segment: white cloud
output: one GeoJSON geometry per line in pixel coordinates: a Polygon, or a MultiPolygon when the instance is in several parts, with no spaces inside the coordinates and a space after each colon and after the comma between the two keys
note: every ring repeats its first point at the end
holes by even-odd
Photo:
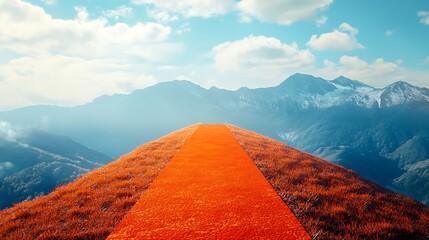
{"type": "Polygon", "coordinates": [[[325,68],[314,70],[314,74],[328,79],[332,79],[340,76],[344,76],[364,82],[372,86],[379,87],[384,87],[387,85],[397,81],[405,81],[418,86],[424,86],[429,87],[427,80],[429,77],[429,72],[412,71],[400,66],[400,63],[391,62],[387,61],[382,58],[377,58],[371,63],[356,56],[350,56],[344,55],[339,59],[339,63],[337,64],[327,60],[324,61],[325,68]]]}
{"type": "Polygon", "coordinates": [[[324,61],[324,66],[329,69],[334,67],[337,65],[335,63],[326,59],[324,61]]]}
{"type": "Polygon", "coordinates": [[[113,59],[99,59],[89,60],[81,58],[58,55],[53,56],[33,57],[24,57],[12,60],[6,64],[0,66],[0,91],[3,100],[0,103],[0,108],[6,108],[16,105],[22,106],[36,104],[56,104],[70,106],[84,103],[90,101],[95,97],[105,94],[124,93],[128,93],[136,89],[142,88],[153,84],[157,80],[152,76],[145,76],[138,71],[136,66],[125,64],[123,62],[113,59]]]}
{"type": "MultiPolygon", "coordinates": [[[[171,33],[171,28],[157,23],[138,23],[132,26],[122,23],[118,23],[109,26],[107,20],[102,18],[94,19],[89,19],[86,9],[80,7],[76,8],[77,14],[76,19],[70,20],[54,19],[41,8],[32,5],[28,3],[15,0],[11,0],[4,4],[0,10],[0,51],[9,51],[21,54],[36,55],[50,54],[51,53],[84,57],[120,57],[127,58],[131,56],[151,60],[159,61],[162,54],[154,52],[154,49],[159,45],[158,49],[165,49],[165,42],[171,33]]],[[[172,46],[168,46],[169,50],[173,50],[172,46]]]]}
{"type": "Polygon", "coordinates": [[[291,70],[296,71],[301,68],[313,64],[315,57],[307,50],[302,50],[294,43],[290,45],[283,43],[279,39],[262,36],[250,36],[241,40],[230,42],[225,42],[214,47],[212,51],[213,53],[216,67],[222,71],[242,71],[249,75],[266,78],[275,74],[280,74],[291,70]]]}
{"type": "Polygon", "coordinates": [[[268,22],[273,22],[286,25],[290,25],[294,22],[301,20],[316,20],[318,17],[318,12],[328,7],[334,0],[269,0],[265,1],[259,0],[241,0],[237,6],[239,10],[248,15],[253,16],[263,21],[268,22]]]}
{"type": "Polygon", "coordinates": [[[179,20],[179,17],[176,15],[172,15],[170,14],[166,11],[154,8],[155,9],[148,9],[147,12],[148,16],[153,19],[154,19],[158,22],[165,23],[174,22],[179,20]]]}
{"type": "Polygon", "coordinates": [[[55,0],[41,0],[44,4],[49,5],[51,5],[55,3],[55,0]]]}
{"type": "Polygon", "coordinates": [[[104,10],[103,15],[109,18],[113,18],[117,20],[121,17],[125,18],[130,16],[133,12],[133,9],[124,5],[123,5],[114,9],[105,11],[104,10]]]}
{"type": "Polygon", "coordinates": [[[157,8],[162,9],[166,11],[174,13],[178,13],[187,18],[194,17],[202,17],[206,18],[218,15],[222,15],[231,10],[232,10],[235,4],[233,0],[131,0],[135,4],[152,4],[157,8]]]}
{"type": "Polygon", "coordinates": [[[385,36],[389,37],[393,35],[394,33],[394,31],[392,30],[388,30],[385,32],[385,36]]]}
{"type": "Polygon", "coordinates": [[[429,25],[429,11],[419,11],[417,14],[417,16],[421,17],[420,22],[426,25],[429,25]]]}
{"type": "Polygon", "coordinates": [[[268,1],[254,0],[165,0],[131,0],[132,3],[138,5],[149,5],[153,6],[155,10],[152,9],[148,11],[150,17],[156,19],[160,22],[170,22],[172,17],[175,22],[177,16],[171,13],[179,14],[185,18],[196,17],[200,17],[207,18],[225,14],[234,10],[238,10],[239,21],[243,23],[248,23],[252,21],[252,17],[256,17],[260,20],[268,22],[274,22],[280,24],[288,25],[300,20],[309,20],[314,21],[320,26],[326,22],[326,16],[319,17],[319,13],[329,6],[334,0],[272,0],[268,1]]]}
{"type": "Polygon", "coordinates": [[[179,28],[176,31],[177,34],[181,34],[186,33],[191,31],[190,23],[188,22],[184,22],[186,23],[181,24],[179,28]]]}
{"type": "Polygon", "coordinates": [[[314,35],[311,38],[307,43],[307,45],[316,50],[322,51],[323,50],[351,51],[349,50],[364,48],[364,46],[356,40],[355,36],[358,34],[358,29],[354,28],[347,23],[342,23],[339,27],[339,29],[335,29],[333,32],[325,33],[321,34],[320,36],[314,35]]]}
{"type": "Polygon", "coordinates": [[[54,18],[41,8],[24,1],[15,0],[3,1],[0,10],[0,53],[2,57],[2,65],[0,65],[0,94],[2,98],[0,109],[4,110],[27,105],[44,104],[74,105],[89,101],[102,94],[125,93],[154,83],[156,79],[148,74],[142,73],[142,69],[148,69],[151,64],[157,64],[165,62],[181,50],[181,45],[169,42],[171,28],[158,23],[149,22],[130,25],[119,22],[111,26],[105,18],[90,19],[87,10],[82,7],[76,7],[76,19],[65,20],[54,18]]]}
{"type": "Polygon", "coordinates": [[[353,27],[347,23],[342,23],[339,27],[340,30],[344,32],[348,32],[352,35],[354,36],[358,34],[358,29],[357,29],[353,27]]]}
{"type": "Polygon", "coordinates": [[[329,17],[323,16],[320,17],[320,18],[316,20],[316,25],[319,27],[323,25],[327,22],[328,18],[329,17]]]}
{"type": "Polygon", "coordinates": [[[239,15],[239,22],[244,23],[250,23],[252,22],[252,18],[249,16],[245,14],[241,13],[239,15]]]}
{"type": "MultiPolygon", "coordinates": [[[[401,59],[397,59],[393,61],[388,61],[382,58],[378,58],[374,60],[366,60],[356,56],[349,56],[345,55],[340,58],[337,63],[329,60],[324,60],[324,68],[315,68],[310,71],[308,71],[314,75],[321,76],[328,79],[332,79],[341,75],[364,82],[375,87],[384,87],[387,85],[397,81],[406,81],[414,85],[419,86],[429,87],[429,71],[423,70],[410,69],[402,66],[405,62],[401,59]]],[[[427,59],[427,63],[429,63],[429,56],[427,59]]]]}

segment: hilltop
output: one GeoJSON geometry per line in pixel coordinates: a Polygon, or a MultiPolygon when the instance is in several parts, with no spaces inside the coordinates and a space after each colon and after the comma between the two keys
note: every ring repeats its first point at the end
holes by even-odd
{"type": "MultiPolygon", "coordinates": [[[[287,146],[269,138],[229,125],[229,128],[237,140],[279,195],[292,211],[310,235],[315,239],[425,239],[429,233],[429,208],[409,198],[392,192],[362,178],[354,172],[311,155],[287,146]]],[[[38,198],[32,201],[21,203],[9,209],[0,212],[0,238],[9,239],[87,238],[94,239],[104,239],[110,233],[190,136],[197,129],[198,125],[194,125],[142,146],[112,163],[85,175],[76,181],[59,188],[47,196],[38,198]]]]}

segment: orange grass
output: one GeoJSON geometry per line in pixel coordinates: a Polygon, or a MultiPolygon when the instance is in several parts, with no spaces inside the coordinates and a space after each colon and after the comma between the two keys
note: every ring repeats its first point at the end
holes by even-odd
{"type": "Polygon", "coordinates": [[[224,124],[210,125],[205,124],[200,126],[134,206],[107,239],[247,239],[260,239],[307,240],[311,238],[290,210],[267,181],[224,124]]]}
{"type": "Polygon", "coordinates": [[[58,188],[49,195],[18,204],[11,208],[0,212],[0,239],[105,239],[153,181],[181,147],[198,126],[195,125],[173,133],[153,142],[143,145],[116,161],[85,175],[73,182],[58,188]]]}
{"type": "Polygon", "coordinates": [[[314,239],[429,239],[429,208],[409,198],[384,189],[375,184],[362,178],[356,173],[306,153],[297,150],[269,138],[233,126],[227,125],[237,140],[253,160],[263,174],[284,201],[294,213],[312,237],[314,239]]]}

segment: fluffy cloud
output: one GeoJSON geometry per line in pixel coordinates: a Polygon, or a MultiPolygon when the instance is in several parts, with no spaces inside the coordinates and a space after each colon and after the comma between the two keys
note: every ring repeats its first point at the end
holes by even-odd
{"type": "Polygon", "coordinates": [[[420,22],[426,25],[429,25],[429,11],[420,11],[416,14],[420,17],[421,17],[421,18],[420,22]]]}
{"type": "Polygon", "coordinates": [[[95,97],[105,94],[124,93],[128,93],[136,89],[142,88],[155,83],[156,79],[151,76],[146,76],[142,74],[137,70],[138,66],[128,65],[116,60],[101,59],[89,60],[81,58],[56,55],[54,56],[32,57],[24,57],[12,60],[6,64],[0,65],[0,90],[2,97],[0,104],[0,109],[5,109],[11,106],[17,105],[22,106],[36,104],[57,104],[69,106],[84,103],[90,101],[95,97]]]}
{"type": "Polygon", "coordinates": [[[294,22],[301,20],[316,20],[318,16],[318,12],[329,6],[334,0],[271,0],[267,1],[255,0],[242,0],[237,5],[238,9],[244,13],[250,16],[254,16],[260,20],[268,22],[273,22],[286,25],[290,25],[294,22]]]}
{"type": "MultiPolygon", "coordinates": [[[[9,51],[17,53],[29,55],[54,53],[59,54],[86,57],[122,57],[126,58],[132,56],[156,61],[160,59],[161,54],[154,53],[154,50],[158,45],[160,50],[165,49],[165,41],[169,36],[172,30],[168,27],[157,23],[138,23],[132,26],[122,23],[118,23],[109,26],[107,20],[102,18],[94,19],[89,19],[88,14],[85,8],[76,8],[77,15],[76,19],[70,20],[55,19],[45,13],[43,9],[22,1],[12,0],[5,2],[0,10],[0,51],[9,51]]],[[[170,50],[174,46],[169,46],[170,50]]]]}
{"type": "Polygon", "coordinates": [[[288,45],[275,38],[273,38],[262,36],[250,36],[240,40],[232,42],[227,42],[220,44],[213,48],[214,59],[216,67],[223,71],[229,70],[234,71],[243,71],[249,75],[263,77],[271,76],[274,74],[281,74],[288,70],[292,69],[296,71],[301,68],[313,64],[315,57],[307,50],[300,50],[296,44],[288,45]]]}
{"type": "Polygon", "coordinates": [[[387,62],[381,58],[376,59],[373,63],[369,63],[355,56],[342,56],[338,62],[342,65],[339,69],[342,73],[346,74],[353,78],[358,79],[380,79],[386,76],[394,74],[398,72],[399,68],[397,64],[391,62],[387,62]]]}
{"type": "Polygon", "coordinates": [[[233,9],[234,5],[235,5],[233,0],[131,0],[135,4],[151,4],[160,9],[165,10],[169,12],[178,13],[187,18],[192,17],[202,17],[206,18],[218,15],[224,14],[229,11],[233,9]]]}
{"type": "MultiPolygon", "coordinates": [[[[0,106],[1,110],[22,106],[36,104],[49,104],[72,105],[86,102],[102,94],[125,93],[154,83],[156,78],[142,74],[143,65],[157,64],[165,61],[181,50],[181,45],[169,42],[168,39],[171,33],[171,28],[158,23],[149,22],[143,23],[139,22],[132,26],[119,22],[111,26],[105,18],[90,19],[86,8],[76,7],[76,18],[69,20],[57,19],[48,14],[44,10],[25,1],[10,0],[3,1],[0,10],[0,51],[2,63],[0,67],[0,92],[2,99],[0,106]]],[[[108,12],[113,17],[128,11],[118,7],[118,12],[108,12]]]]}
{"type": "Polygon", "coordinates": [[[238,10],[239,18],[240,22],[248,23],[252,21],[251,17],[255,17],[262,21],[271,22],[288,25],[300,20],[312,20],[317,21],[319,25],[325,22],[327,17],[323,17],[318,18],[318,12],[328,7],[334,0],[272,0],[268,1],[254,0],[243,0],[239,1],[235,0],[132,0],[132,3],[139,5],[153,5],[156,9],[149,12],[152,17],[156,19],[169,19],[171,13],[176,13],[186,18],[195,17],[200,17],[207,18],[228,13],[234,10],[238,10]]]}
{"type": "Polygon", "coordinates": [[[397,63],[387,61],[382,58],[375,59],[372,63],[364,60],[356,56],[350,56],[344,55],[339,60],[338,64],[325,60],[325,67],[314,71],[314,74],[330,79],[340,76],[344,76],[364,82],[372,86],[379,87],[384,87],[387,85],[397,81],[406,81],[415,85],[429,87],[426,79],[429,79],[429,72],[424,72],[412,71],[402,67],[397,63]]]}
{"type": "Polygon", "coordinates": [[[167,12],[163,10],[157,9],[148,9],[147,12],[148,16],[151,18],[156,20],[157,22],[166,23],[178,21],[179,19],[177,15],[172,15],[167,12]]]}
{"type": "Polygon", "coordinates": [[[125,18],[126,17],[130,16],[133,12],[133,9],[124,5],[123,5],[114,9],[105,11],[104,10],[103,15],[109,18],[113,18],[117,20],[121,17],[125,18]]]}
{"type": "MultiPolygon", "coordinates": [[[[370,63],[356,56],[350,56],[344,55],[339,60],[339,64],[325,60],[325,68],[316,71],[317,75],[332,79],[339,76],[343,76],[361,81],[376,87],[383,87],[396,81],[405,80],[413,80],[409,77],[414,76],[414,73],[409,72],[402,68],[396,63],[386,61],[382,58],[375,59],[374,62],[370,63]]],[[[422,85],[416,82],[414,84],[422,85]]]]}
{"type": "Polygon", "coordinates": [[[342,23],[339,27],[339,29],[335,29],[333,32],[321,34],[320,36],[314,35],[311,38],[307,43],[307,45],[314,49],[319,51],[326,50],[349,51],[354,49],[365,48],[362,44],[357,41],[355,36],[358,34],[358,29],[354,28],[347,23],[342,23]]]}

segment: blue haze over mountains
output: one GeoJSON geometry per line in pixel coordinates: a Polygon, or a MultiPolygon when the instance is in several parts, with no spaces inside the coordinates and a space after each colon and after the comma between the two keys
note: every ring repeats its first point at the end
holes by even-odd
{"type": "Polygon", "coordinates": [[[242,88],[236,91],[225,90],[216,88],[205,89],[188,81],[175,81],[163,83],[125,95],[102,96],[87,104],[75,107],[33,106],[0,113],[0,120],[21,128],[38,129],[54,134],[67,136],[94,150],[115,158],[130,151],[141,144],[155,139],[180,128],[196,123],[230,123],[271,137],[298,149],[303,150],[354,170],[364,177],[392,190],[408,195],[425,204],[429,205],[429,89],[416,87],[404,82],[398,82],[381,89],[374,88],[363,83],[342,77],[329,81],[308,75],[295,74],[276,87],[256,89],[242,88]]]}
{"type": "Polygon", "coordinates": [[[113,160],[113,159],[96,151],[82,145],[67,137],[55,135],[40,130],[22,129],[15,128],[9,124],[0,121],[0,209],[9,207],[16,203],[39,196],[44,195],[50,192],[60,185],[72,181],[78,177],[113,160]]]}

